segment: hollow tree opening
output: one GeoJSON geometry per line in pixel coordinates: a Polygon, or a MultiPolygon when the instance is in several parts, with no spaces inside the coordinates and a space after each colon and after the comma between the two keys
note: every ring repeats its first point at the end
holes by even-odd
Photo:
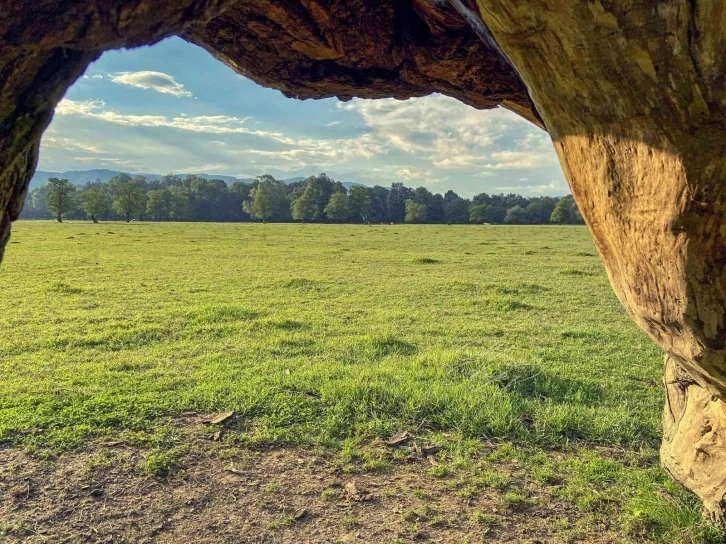
{"type": "Polygon", "coordinates": [[[87,3],[79,0],[44,6],[7,2],[0,13],[1,102],[0,115],[0,248],[7,243],[11,221],[17,218],[36,160],[39,139],[64,91],[104,49],[153,43],[168,35],[179,35],[202,46],[244,75],[296,97],[410,97],[437,91],[481,108],[503,105],[549,130],[574,195],[593,234],[615,290],[632,317],[667,353],[664,465],[675,477],[702,497],[708,513],[720,517],[726,489],[726,453],[721,435],[726,416],[726,342],[724,266],[726,262],[723,192],[726,163],[724,62],[726,6],[718,0],[687,2],[681,0],[585,2],[577,0],[484,0],[446,3],[417,0],[378,3],[355,0],[323,2],[216,0],[182,2],[137,0],[87,3]]]}

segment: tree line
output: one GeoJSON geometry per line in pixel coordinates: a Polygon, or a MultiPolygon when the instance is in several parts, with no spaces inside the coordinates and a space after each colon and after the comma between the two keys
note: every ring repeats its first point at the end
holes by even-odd
{"type": "Polygon", "coordinates": [[[354,185],[349,188],[323,173],[293,183],[287,183],[268,175],[259,176],[251,183],[236,181],[228,185],[220,179],[207,179],[192,175],[181,176],[170,174],[158,180],[147,180],[144,176],[119,174],[107,182],[98,181],[75,187],[68,179],[49,178],[48,183],[31,191],[21,217],[29,219],[61,219],[121,220],[228,222],[261,221],[265,222],[402,223],[576,224],[584,222],[572,197],[526,197],[516,194],[490,195],[484,192],[466,200],[450,189],[444,194],[433,193],[424,187],[410,188],[401,183],[393,183],[391,187],[354,185]]]}

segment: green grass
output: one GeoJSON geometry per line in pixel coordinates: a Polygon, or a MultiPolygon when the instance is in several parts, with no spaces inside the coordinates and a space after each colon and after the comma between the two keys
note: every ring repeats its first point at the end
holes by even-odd
{"type": "MultiPolygon", "coordinates": [[[[177,446],[170,418],[184,411],[212,412],[235,409],[243,431],[234,436],[238,444],[319,445],[341,451],[405,428],[434,437],[451,432],[448,455],[466,455],[484,441],[503,442],[518,451],[569,451],[563,459],[547,453],[545,464],[519,460],[536,474],[560,471],[567,482],[557,490],[587,513],[594,511],[588,489],[610,489],[625,530],[656,539],[694,533],[693,542],[707,541],[711,533],[697,519],[697,505],[686,493],[674,491],[680,515],[659,515],[666,502],[656,491],[669,483],[656,462],[662,404],[660,351],[636,328],[614,296],[585,227],[275,225],[142,223],[114,224],[16,222],[0,275],[0,380],[0,441],[42,453],[73,449],[91,438],[107,436],[164,450],[177,446]],[[602,481],[587,471],[594,459],[608,459],[591,453],[592,446],[645,453],[647,464],[615,470],[614,479],[602,481]]],[[[174,456],[152,458],[143,469],[158,476],[175,470],[174,456]]]]}

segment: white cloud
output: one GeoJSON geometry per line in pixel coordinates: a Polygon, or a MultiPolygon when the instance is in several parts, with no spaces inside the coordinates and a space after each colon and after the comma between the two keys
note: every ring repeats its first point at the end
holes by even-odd
{"type": "Polygon", "coordinates": [[[63,116],[80,116],[110,123],[127,126],[160,127],[171,128],[188,131],[221,134],[249,134],[273,139],[282,143],[293,143],[293,140],[280,133],[250,130],[243,125],[248,118],[243,119],[232,116],[189,116],[185,114],[175,117],[155,115],[141,115],[123,114],[105,109],[105,103],[99,100],[85,101],[76,101],[64,99],[56,107],[55,114],[63,116]]]}
{"type": "Polygon", "coordinates": [[[100,74],[96,74],[92,76],[92,79],[103,79],[104,77],[104,76],[100,74]]]}
{"type": "MultiPolygon", "coordinates": [[[[142,115],[122,114],[105,108],[105,103],[101,101],[75,101],[64,98],[56,108],[56,115],[61,116],[75,116],[113,124],[131,127],[150,127],[219,135],[246,135],[262,140],[260,150],[247,143],[239,153],[259,155],[286,162],[288,167],[303,168],[311,163],[324,164],[335,164],[354,158],[370,159],[379,154],[385,153],[385,148],[373,135],[365,133],[357,137],[333,139],[292,138],[283,133],[249,129],[244,125],[249,119],[230,116],[190,116],[184,113],[178,116],[142,115]],[[275,147],[282,149],[270,149],[271,145],[275,147]]],[[[224,142],[215,142],[220,152],[225,151],[224,142]]]]}
{"type": "Polygon", "coordinates": [[[68,151],[81,151],[91,153],[103,153],[104,151],[96,145],[76,140],[71,138],[59,137],[46,133],[43,138],[42,145],[46,148],[56,148],[68,151]]]}
{"type": "Polygon", "coordinates": [[[402,101],[393,99],[375,100],[355,100],[339,106],[343,110],[359,113],[366,124],[378,138],[392,148],[406,153],[415,154],[429,161],[433,167],[444,170],[466,170],[476,166],[483,167],[491,161],[490,153],[497,148],[502,134],[527,123],[510,112],[499,109],[484,111],[474,109],[451,98],[439,95],[430,96],[402,101]]]}
{"type": "Polygon", "coordinates": [[[520,191],[526,193],[544,194],[561,193],[566,193],[570,191],[567,186],[559,182],[553,180],[546,184],[532,185],[525,185],[503,186],[494,188],[497,190],[509,192],[515,192],[520,191]]]}
{"type": "Polygon", "coordinates": [[[175,81],[173,77],[165,73],[152,71],[139,71],[137,72],[122,72],[112,77],[111,81],[115,83],[131,86],[143,89],[153,90],[160,93],[169,94],[180,97],[193,97],[192,93],[185,88],[182,84],[175,81]]]}
{"type": "Polygon", "coordinates": [[[497,170],[517,170],[521,169],[525,170],[541,168],[553,162],[551,153],[508,150],[492,152],[490,158],[495,162],[487,163],[484,167],[497,170]]]}

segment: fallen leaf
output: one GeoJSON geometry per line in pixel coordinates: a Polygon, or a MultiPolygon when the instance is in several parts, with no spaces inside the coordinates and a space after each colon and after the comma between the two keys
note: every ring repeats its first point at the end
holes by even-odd
{"type": "Polygon", "coordinates": [[[421,451],[422,455],[427,456],[432,455],[439,452],[442,448],[439,446],[422,446],[421,451]]]}
{"type": "Polygon", "coordinates": [[[303,518],[308,517],[310,514],[309,510],[308,510],[304,508],[295,513],[294,518],[295,520],[299,520],[303,518]]]}
{"type": "Polygon", "coordinates": [[[390,438],[383,442],[389,446],[397,446],[405,443],[411,440],[413,437],[410,433],[404,430],[399,430],[390,438]]]}
{"type": "Polygon", "coordinates": [[[224,412],[217,415],[210,420],[209,421],[210,424],[223,424],[227,422],[235,416],[236,412],[233,410],[224,412]]]}

